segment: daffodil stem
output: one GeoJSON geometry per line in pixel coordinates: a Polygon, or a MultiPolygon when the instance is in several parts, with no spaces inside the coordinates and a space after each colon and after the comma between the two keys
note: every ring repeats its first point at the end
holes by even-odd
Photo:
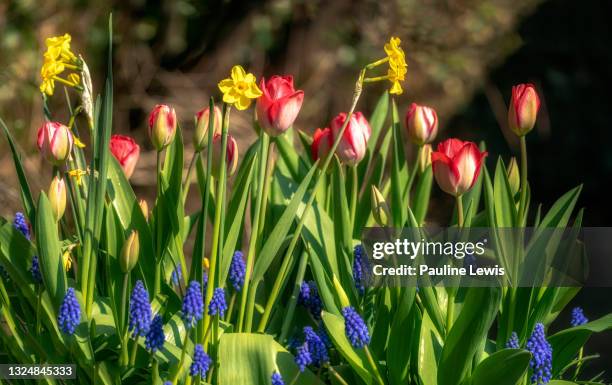
{"type": "Polygon", "coordinates": [[[368,78],[364,78],[364,83],[370,83],[375,82],[384,81],[389,79],[389,76],[387,75],[383,76],[381,76],[368,78]]]}
{"type": "MultiPolygon", "coordinates": [[[[261,208],[259,214],[259,229],[257,237],[258,250],[262,240],[262,233],[265,227],[265,216],[267,208],[267,204],[269,192],[269,188],[271,183],[271,176],[273,172],[275,164],[273,160],[274,152],[274,142],[270,142],[266,152],[265,175],[263,183],[263,188],[261,191],[261,208]]],[[[267,135],[265,131],[263,135],[267,135]]]]}
{"type": "Polygon", "coordinates": [[[518,217],[517,221],[518,221],[519,226],[523,226],[525,223],[524,218],[526,209],[527,201],[527,176],[528,172],[527,159],[527,151],[526,140],[525,136],[520,136],[521,162],[521,180],[520,187],[521,185],[518,217]]]}
{"type": "MultiPolygon", "coordinates": [[[[362,92],[366,69],[365,68],[360,71],[359,77],[356,83],[352,103],[344,123],[337,135],[334,142],[325,158],[318,175],[313,189],[306,204],[283,259],[283,265],[287,264],[296,247],[298,240],[300,239],[302,230],[316,196],[316,192],[323,181],[326,180],[326,173],[330,163],[341,140],[355,109],[362,92]]],[[[278,290],[273,290],[279,287],[284,279],[284,274],[279,273],[276,278],[273,289],[269,297],[263,314],[259,326],[258,330],[265,330],[268,321],[270,317],[272,308],[276,301],[278,294],[278,290]]]]}
{"type": "MultiPolygon", "coordinates": [[[[250,331],[252,324],[252,316],[254,303],[247,302],[247,298],[249,298],[250,292],[256,290],[256,283],[251,282],[251,278],[254,262],[257,243],[257,239],[250,239],[249,246],[247,253],[245,277],[244,285],[241,293],[240,304],[238,319],[238,331],[250,331]]],[[[265,162],[269,145],[269,136],[262,130],[261,132],[259,154],[259,176],[257,184],[257,188],[261,191],[265,181],[265,162]]],[[[260,214],[263,202],[263,194],[260,193],[255,203],[255,209],[253,215],[253,221],[251,234],[255,236],[259,233],[260,218],[260,214]]]]}

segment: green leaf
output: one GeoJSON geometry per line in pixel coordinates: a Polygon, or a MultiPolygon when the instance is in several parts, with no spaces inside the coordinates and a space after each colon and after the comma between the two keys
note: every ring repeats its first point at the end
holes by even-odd
{"type": "Polygon", "coordinates": [[[394,227],[403,227],[406,221],[407,194],[404,194],[404,190],[408,183],[408,170],[405,158],[401,133],[401,126],[396,103],[393,100],[392,107],[392,114],[393,124],[392,126],[393,138],[392,142],[393,146],[393,154],[391,172],[391,208],[393,220],[394,227]]]}
{"type": "Polygon", "coordinates": [[[516,223],[517,219],[516,205],[514,201],[513,195],[508,181],[507,172],[502,160],[499,158],[498,160],[494,177],[493,187],[495,214],[496,223],[498,227],[507,228],[511,228],[516,223]]]}
{"type": "Polygon", "coordinates": [[[295,385],[323,385],[322,381],[307,369],[297,377],[296,382],[291,382],[299,374],[299,369],[295,363],[293,356],[269,335],[242,333],[228,333],[221,336],[219,344],[218,360],[219,364],[218,385],[238,385],[269,384],[273,373],[277,372],[282,375],[286,383],[291,383],[295,385]]]}
{"type": "Polygon", "coordinates": [[[58,233],[58,224],[55,220],[50,203],[45,193],[41,192],[38,203],[38,209],[36,219],[36,231],[39,255],[40,266],[44,284],[57,307],[61,304],[67,288],[67,280],[65,271],[63,265],[61,249],[58,233]]]}
{"type": "Polygon", "coordinates": [[[410,373],[410,356],[414,343],[418,339],[417,312],[416,307],[412,306],[414,302],[416,293],[416,287],[403,287],[401,290],[401,297],[393,317],[389,332],[390,337],[388,343],[388,348],[386,352],[388,370],[390,383],[394,385],[407,384],[410,373]],[[406,338],[393,338],[397,336],[406,336],[406,338]]]}
{"type": "Polygon", "coordinates": [[[354,349],[347,338],[345,332],[344,319],[340,316],[323,311],[322,314],[322,319],[329,335],[337,350],[346,360],[364,382],[369,385],[373,383],[373,378],[369,368],[370,367],[363,349],[354,349]]]}
{"type": "Polygon", "coordinates": [[[420,327],[419,340],[419,347],[417,360],[418,372],[424,385],[437,385],[438,364],[442,351],[443,345],[443,341],[436,329],[428,313],[424,312],[420,327]]]}
{"type": "Polygon", "coordinates": [[[527,371],[531,357],[530,353],[521,349],[504,349],[494,353],[481,362],[476,368],[472,377],[471,385],[489,385],[493,384],[500,385],[516,385],[527,371]]]}
{"type": "Polygon", "coordinates": [[[431,164],[420,176],[416,187],[413,206],[414,208],[414,215],[418,224],[421,225],[423,224],[428,210],[433,178],[433,174],[431,164]]]}

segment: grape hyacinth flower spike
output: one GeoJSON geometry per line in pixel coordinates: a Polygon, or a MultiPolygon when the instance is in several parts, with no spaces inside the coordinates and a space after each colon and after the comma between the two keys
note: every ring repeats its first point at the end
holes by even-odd
{"type": "Polygon", "coordinates": [[[203,348],[201,344],[197,344],[194,350],[194,354],[191,366],[190,367],[190,375],[193,376],[199,375],[202,378],[204,378],[209,369],[212,362],[211,358],[207,355],[203,348]]]}
{"type": "Polygon", "coordinates": [[[74,288],[68,288],[59,310],[58,319],[58,325],[63,332],[70,335],[74,334],[76,327],[80,324],[81,315],[80,306],[75,294],[74,288]]]}
{"type": "Polygon", "coordinates": [[[204,306],[200,284],[196,281],[191,281],[186,291],[183,301],[182,310],[183,316],[183,320],[187,323],[188,327],[192,327],[198,321],[202,318],[204,306]]]}
{"type": "Polygon", "coordinates": [[[153,353],[160,349],[163,345],[165,340],[165,336],[163,328],[163,320],[160,314],[157,314],[153,319],[151,323],[149,331],[146,336],[145,343],[146,348],[153,353]]]}
{"type": "Polygon", "coordinates": [[[584,315],[583,309],[579,307],[575,307],[572,311],[571,313],[572,317],[570,322],[572,327],[583,325],[589,322],[588,318],[584,315]]]}
{"type": "Polygon", "coordinates": [[[211,301],[208,308],[208,314],[213,316],[218,314],[220,318],[224,317],[227,306],[225,294],[225,290],[222,288],[215,288],[211,301]]]}
{"type": "Polygon", "coordinates": [[[310,326],[306,326],[303,330],[305,338],[305,343],[306,343],[311,354],[312,362],[315,366],[322,366],[329,362],[329,356],[325,342],[321,338],[310,326]]]}
{"type": "Polygon", "coordinates": [[[552,374],[552,348],[546,337],[543,323],[537,323],[532,334],[528,340],[525,348],[533,355],[529,365],[532,371],[530,382],[537,385],[546,385],[551,380],[552,374]]]}
{"type": "Polygon", "coordinates": [[[13,223],[13,227],[17,230],[22,233],[24,237],[28,240],[30,240],[31,235],[30,233],[30,229],[28,224],[23,213],[19,212],[16,212],[14,218],[13,223]]]}
{"type": "Polygon", "coordinates": [[[142,281],[138,280],[135,285],[130,298],[129,319],[128,330],[132,332],[132,337],[136,339],[140,336],[145,336],[149,331],[151,324],[152,315],[151,306],[149,300],[149,296],[142,281]]]}
{"type": "Polygon", "coordinates": [[[520,344],[519,342],[517,333],[513,331],[508,341],[506,342],[505,347],[507,348],[514,349],[518,349],[520,348],[520,344]]]}
{"type": "Polygon", "coordinates": [[[302,345],[297,348],[295,358],[295,363],[299,368],[300,372],[304,372],[306,367],[313,362],[311,354],[308,345],[305,341],[302,345]]]}
{"type": "Polygon", "coordinates": [[[345,320],[345,333],[352,346],[356,348],[362,348],[366,346],[370,343],[370,335],[367,326],[362,318],[353,307],[347,306],[341,310],[345,320]]]}
{"type": "Polygon", "coordinates": [[[285,384],[282,377],[280,373],[276,372],[274,372],[271,377],[271,381],[272,385],[285,385],[285,384]]]}
{"type": "Polygon", "coordinates": [[[240,251],[235,251],[231,263],[229,273],[229,280],[236,292],[240,291],[244,283],[246,271],[246,266],[245,262],[243,258],[243,253],[240,251]]]}
{"type": "Polygon", "coordinates": [[[34,255],[32,259],[32,262],[30,270],[32,277],[35,282],[39,284],[43,282],[43,281],[40,269],[40,264],[38,256],[34,255]]]}
{"type": "Polygon", "coordinates": [[[321,316],[321,312],[323,307],[322,301],[319,295],[317,287],[315,281],[309,281],[307,282],[302,282],[298,299],[298,303],[307,308],[310,312],[315,320],[320,320],[321,316]]]}

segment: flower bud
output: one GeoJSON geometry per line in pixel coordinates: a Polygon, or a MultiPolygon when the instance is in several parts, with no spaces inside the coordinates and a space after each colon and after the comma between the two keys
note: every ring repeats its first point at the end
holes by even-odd
{"type": "Polygon", "coordinates": [[[173,141],[176,131],[176,115],[174,109],[166,105],[156,105],[150,114],[148,123],[149,129],[149,135],[154,146],[158,152],[162,150],[166,147],[173,141]]]}
{"type": "Polygon", "coordinates": [[[341,306],[339,307],[344,308],[351,305],[347,295],[338,279],[334,273],[332,278],[335,291],[337,295],[341,306]]]}
{"type": "Polygon", "coordinates": [[[123,245],[120,258],[120,265],[122,272],[127,273],[131,271],[134,267],[138,261],[139,255],[139,236],[137,231],[133,230],[123,245]]]}
{"type": "MultiPolygon", "coordinates": [[[[195,119],[195,128],[193,142],[195,150],[199,152],[207,146],[209,118],[209,106],[197,112],[195,119]]],[[[215,106],[214,110],[213,127],[214,125],[213,137],[221,134],[222,113],[219,107],[215,106]]]]}
{"type": "MultiPolygon", "coordinates": [[[[371,134],[371,127],[361,112],[355,112],[351,117],[340,142],[336,150],[336,154],[339,158],[341,162],[349,166],[353,166],[360,162],[364,157],[367,149],[367,143],[371,134]]],[[[332,138],[335,138],[340,132],[346,120],[347,113],[339,113],[331,122],[330,126],[332,138]]]]}
{"type": "Polygon", "coordinates": [[[540,107],[540,102],[538,94],[533,84],[528,83],[526,84],[520,84],[512,87],[512,98],[509,106],[508,121],[510,129],[518,136],[523,136],[533,129],[537,118],[538,111],[540,107]]]}
{"type": "Polygon", "coordinates": [[[122,135],[113,135],[110,139],[109,147],[112,154],[118,161],[125,175],[128,179],[132,176],[140,155],[140,146],[130,137],[122,135]]]}
{"type": "Polygon", "coordinates": [[[387,226],[389,217],[390,217],[388,204],[386,202],[382,194],[375,185],[371,185],[371,197],[372,213],[375,220],[379,226],[387,226]]]}
{"type": "Polygon", "coordinates": [[[146,221],[148,221],[149,215],[149,210],[147,201],[145,199],[141,199],[138,204],[146,221]]]}
{"type": "Polygon", "coordinates": [[[414,143],[419,146],[432,142],[436,137],[438,129],[438,120],[436,112],[433,108],[412,103],[406,113],[405,122],[410,140],[414,143]]]}
{"type": "Polygon", "coordinates": [[[426,144],[421,147],[421,151],[419,153],[419,158],[417,159],[420,172],[422,173],[431,165],[431,161],[432,147],[430,144],[426,144]]]}
{"type": "Polygon", "coordinates": [[[511,192],[514,196],[518,193],[520,186],[520,175],[517,162],[515,157],[512,157],[508,166],[507,170],[508,180],[511,192]]]}
{"type": "Polygon", "coordinates": [[[313,160],[324,159],[327,155],[333,144],[333,141],[331,136],[331,132],[330,128],[326,128],[322,129],[318,128],[315,131],[313,138],[313,141],[311,145],[311,155],[313,160]]]}
{"type": "Polygon", "coordinates": [[[437,151],[433,152],[431,157],[434,176],[440,188],[449,194],[455,196],[460,196],[471,188],[478,178],[483,161],[488,152],[481,152],[473,142],[464,142],[458,139],[452,138],[440,143],[438,146],[437,151]]]}
{"type": "Polygon", "coordinates": [[[282,134],[288,130],[293,124],[301,108],[304,96],[303,90],[295,90],[292,76],[273,76],[266,82],[265,78],[261,78],[260,87],[263,93],[257,100],[257,118],[259,123],[266,133],[272,136],[277,136],[282,134]]]}
{"type": "Polygon", "coordinates": [[[66,206],[66,187],[65,182],[61,177],[55,176],[50,185],[48,193],[48,197],[50,202],[52,211],[54,215],[56,222],[60,220],[64,214],[66,206]]]}
{"type": "MultiPolygon", "coordinates": [[[[226,158],[227,176],[231,176],[236,171],[238,158],[238,149],[236,140],[232,136],[228,134],[227,137],[226,158]]],[[[221,154],[222,135],[217,135],[213,138],[212,155],[212,175],[218,178],[219,177],[221,154]]]]}
{"type": "Polygon", "coordinates": [[[64,269],[67,273],[71,268],[72,266],[72,263],[71,250],[69,249],[64,252],[62,256],[62,260],[64,269]]]}
{"type": "Polygon", "coordinates": [[[45,159],[51,163],[58,166],[64,163],[69,158],[73,143],[73,137],[68,127],[58,122],[45,122],[39,129],[37,135],[37,145],[39,150],[45,159]]]}

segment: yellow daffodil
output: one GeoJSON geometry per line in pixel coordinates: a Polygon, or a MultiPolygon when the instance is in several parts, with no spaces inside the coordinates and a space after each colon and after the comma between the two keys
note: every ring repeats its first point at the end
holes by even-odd
{"type": "Polygon", "coordinates": [[[45,53],[45,57],[53,60],[62,59],[68,62],[75,62],[77,58],[71,50],[70,46],[71,38],[70,34],[64,34],[63,36],[59,36],[51,37],[46,39],[45,43],[47,47],[47,52],[45,53]]]}
{"type": "Polygon", "coordinates": [[[403,93],[403,90],[400,83],[405,80],[405,75],[407,72],[407,64],[405,60],[405,54],[400,46],[401,40],[396,37],[391,37],[390,41],[384,45],[384,49],[387,54],[389,63],[389,67],[387,75],[392,84],[390,91],[391,94],[399,95],[403,93]]]}
{"type": "Polygon", "coordinates": [[[72,265],[72,259],[71,257],[70,250],[66,250],[68,251],[64,252],[62,257],[63,261],[63,266],[65,270],[65,271],[69,271],[72,265]]]}
{"type": "Polygon", "coordinates": [[[58,77],[67,69],[75,71],[80,71],[80,61],[71,50],[70,45],[71,37],[68,33],[66,35],[47,38],[46,41],[47,51],[43,54],[44,60],[43,65],[40,72],[42,80],[40,86],[41,92],[50,96],[54,94],[55,82],[57,81],[71,87],[79,88],[80,78],[77,73],[72,73],[68,74],[67,78],[58,77]]]}
{"type": "Polygon", "coordinates": [[[81,148],[85,148],[86,146],[77,136],[73,135],[74,144],[78,147],[81,148]]]}
{"type": "Polygon", "coordinates": [[[82,181],[82,177],[87,174],[87,172],[83,170],[79,169],[75,169],[68,171],[69,176],[75,178],[77,185],[81,185],[82,181]]]}
{"type": "Polygon", "coordinates": [[[237,65],[232,68],[230,77],[219,82],[218,86],[223,95],[223,101],[228,104],[234,105],[239,110],[245,110],[250,106],[252,99],[255,99],[262,95],[262,91],[258,87],[256,83],[256,79],[254,75],[246,72],[241,66],[237,65]]]}

